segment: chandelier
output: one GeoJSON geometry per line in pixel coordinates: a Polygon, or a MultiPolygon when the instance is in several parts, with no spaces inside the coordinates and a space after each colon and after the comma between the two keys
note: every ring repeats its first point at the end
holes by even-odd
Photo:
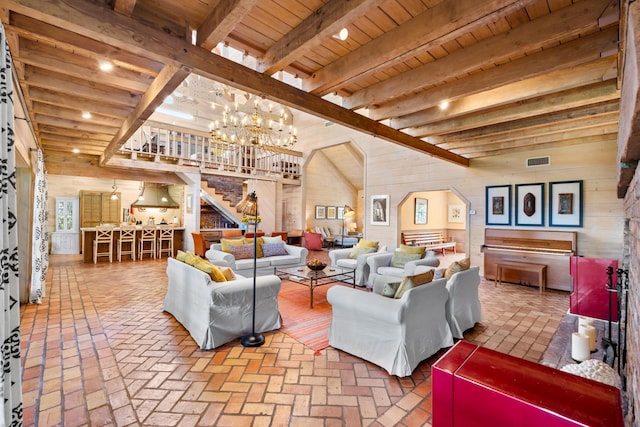
{"type": "Polygon", "coordinates": [[[224,107],[223,115],[221,120],[216,120],[210,124],[211,140],[217,142],[259,146],[267,148],[292,148],[297,141],[297,131],[293,124],[293,118],[291,112],[286,107],[279,107],[281,111],[275,111],[272,102],[265,108],[261,105],[265,101],[251,94],[244,104],[235,103],[224,107]]]}

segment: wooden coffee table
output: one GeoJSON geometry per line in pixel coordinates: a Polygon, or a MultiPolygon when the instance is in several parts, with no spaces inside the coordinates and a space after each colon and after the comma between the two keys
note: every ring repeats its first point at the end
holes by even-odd
{"type": "Polygon", "coordinates": [[[355,269],[339,267],[329,266],[322,270],[312,270],[303,265],[303,266],[279,269],[276,266],[274,273],[282,279],[287,279],[293,282],[309,287],[310,291],[310,308],[313,308],[313,292],[316,287],[338,282],[343,282],[352,284],[355,289],[355,269]]]}

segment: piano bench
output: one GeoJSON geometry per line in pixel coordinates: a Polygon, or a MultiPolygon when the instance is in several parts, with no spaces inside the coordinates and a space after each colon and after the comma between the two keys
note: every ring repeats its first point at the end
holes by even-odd
{"type": "Polygon", "coordinates": [[[510,262],[496,262],[496,273],[494,277],[494,286],[501,285],[502,283],[502,274],[504,270],[513,270],[537,273],[539,278],[539,287],[541,295],[544,292],[546,285],[547,265],[543,264],[537,264],[522,262],[508,261],[510,262]]]}

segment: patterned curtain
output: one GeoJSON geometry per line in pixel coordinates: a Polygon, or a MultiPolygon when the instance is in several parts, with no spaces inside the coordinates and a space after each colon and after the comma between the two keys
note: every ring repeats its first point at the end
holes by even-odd
{"type": "Polygon", "coordinates": [[[30,297],[30,302],[40,304],[42,298],[45,294],[45,280],[49,262],[48,257],[48,247],[49,243],[48,230],[48,218],[47,201],[48,197],[47,174],[44,165],[42,151],[38,149],[34,190],[34,199],[32,233],[32,267],[30,297]]]}
{"type": "Polygon", "coordinates": [[[0,397],[4,403],[0,407],[0,426],[22,426],[22,406],[20,352],[20,314],[18,272],[18,257],[16,207],[16,182],[14,142],[12,92],[11,59],[3,26],[0,24],[0,220],[0,283],[0,334],[2,370],[0,380],[0,397]]]}

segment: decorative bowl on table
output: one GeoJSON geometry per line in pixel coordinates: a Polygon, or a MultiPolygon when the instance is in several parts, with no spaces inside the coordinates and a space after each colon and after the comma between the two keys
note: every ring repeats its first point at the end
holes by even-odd
{"type": "Polygon", "coordinates": [[[305,264],[310,269],[316,271],[323,270],[327,265],[327,264],[319,260],[311,260],[305,264]]]}

